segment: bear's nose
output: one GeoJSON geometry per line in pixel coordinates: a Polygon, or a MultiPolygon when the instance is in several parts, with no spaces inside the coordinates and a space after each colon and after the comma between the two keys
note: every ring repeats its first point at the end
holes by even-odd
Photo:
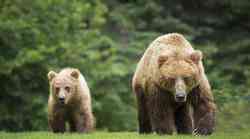
{"type": "Polygon", "coordinates": [[[64,103],[65,99],[66,98],[60,97],[59,100],[61,103],[64,103]]]}
{"type": "Polygon", "coordinates": [[[181,94],[176,94],[176,97],[179,98],[184,98],[185,96],[185,94],[183,93],[179,93],[181,94]]]}

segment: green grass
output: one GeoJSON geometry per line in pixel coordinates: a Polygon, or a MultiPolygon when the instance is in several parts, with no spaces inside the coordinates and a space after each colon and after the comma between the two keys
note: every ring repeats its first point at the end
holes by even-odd
{"type": "Polygon", "coordinates": [[[104,132],[99,132],[88,134],[72,134],[68,133],[60,134],[55,134],[48,132],[28,132],[16,133],[0,132],[0,139],[250,139],[250,132],[232,133],[225,134],[221,133],[217,133],[210,136],[184,136],[180,135],[164,136],[160,136],[155,134],[147,135],[140,135],[134,132],[116,132],[112,133],[104,132]]]}

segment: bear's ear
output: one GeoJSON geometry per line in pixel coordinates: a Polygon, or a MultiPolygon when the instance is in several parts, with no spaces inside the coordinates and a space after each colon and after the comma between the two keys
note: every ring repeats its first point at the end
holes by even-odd
{"type": "Polygon", "coordinates": [[[158,60],[158,64],[160,68],[164,63],[165,62],[168,60],[168,56],[164,55],[160,56],[159,56],[158,60]]]}
{"type": "Polygon", "coordinates": [[[70,74],[73,78],[78,79],[79,75],[80,75],[80,71],[78,69],[74,69],[71,73],[72,74],[70,74]]]}
{"type": "Polygon", "coordinates": [[[198,64],[200,60],[201,62],[203,55],[201,51],[197,50],[195,50],[190,56],[191,60],[195,63],[198,64]]]}
{"type": "Polygon", "coordinates": [[[53,71],[49,71],[48,75],[47,73],[48,79],[50,81],[52,81],[53,78],[56,77],[57,73],[53,71]]]}

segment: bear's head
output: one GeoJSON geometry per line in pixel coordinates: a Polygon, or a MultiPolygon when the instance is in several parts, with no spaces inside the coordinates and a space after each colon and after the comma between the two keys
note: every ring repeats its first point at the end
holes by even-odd
{"type": "Polygon", "coordinates": [[[77,90],[79,82],[78,77],[79,79],[80,73],[78,69],[65,69],[58,73],[51,71],[48,74],[48,79],[50,83],[50,90],[52,94],[51,94],[55,100],[57,102],[61,104],[70,104],[74,97],[77,97],[77,90]]]}
{"type": "Polygon", "coordinates": [[[188,94],[195,87],[199,84],[201,74],[200,73],[199,65],[202,59],[202,52],[197,50],[188,55],[180,57],[176,56],[166,55],[162,55],[158,57],[158,64],[160,75],[160,86],[164,89],[173,94],[176,102],[185,102],[188,94]]]}

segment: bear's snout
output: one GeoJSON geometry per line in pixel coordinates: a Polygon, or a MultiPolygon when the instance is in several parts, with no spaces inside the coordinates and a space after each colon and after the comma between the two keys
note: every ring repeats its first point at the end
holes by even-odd
{"type": "Polygon", "coordinates": [[[63,97],[59,97],[59,102],[62,104],[66,103],[65,102],[65,98],[63,97]]]}
{"type": "Polygon", "coordinates": [[[176,93],[175,97],[175,101],[178,102],[185,102],[186,100],[186,93],[184,92],[179,92],[177,93],[176,93]]]}

